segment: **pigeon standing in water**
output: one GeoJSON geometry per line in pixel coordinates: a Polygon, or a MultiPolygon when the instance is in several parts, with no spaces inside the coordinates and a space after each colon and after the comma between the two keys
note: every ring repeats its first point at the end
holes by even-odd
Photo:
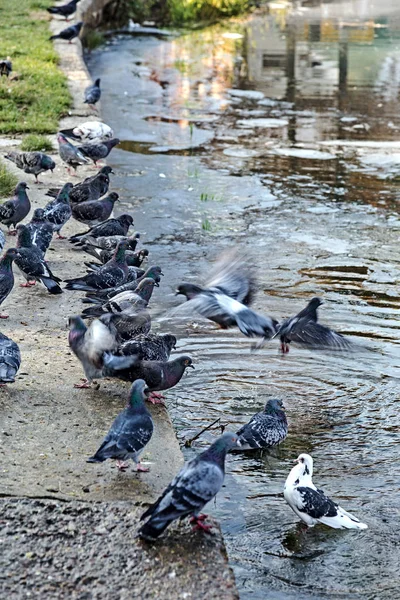
{"type": "Polygon", "coordinates": [[[82,143],[101,143],[107,140],[111,140],[114,136],[114,133],[110,126],[99,121],[89,121],[70,129],[64,129],[59,131],[65,136],[82,143]]]}
{"type": "Polygon", "coordinates": [[[53,237],[53,225],[45,219],[45,211],[41,208],[37,208],[34,212],[31,220],[27,227],[30,233],[33,244],[42,252],[42,256],[44,257],[51,242],[53,237]]]}
{"type": "Polygon", "coordinates": [[[299,517],[311,528],[319,522],[335,529],[368,529],[367,525],[361,522],[354,516],[343,509],[324,494],[322,490],[317,489],[312,482],[313,468],[313,460],[311,456],[307,454],[301,454],[297,459],[298,464],[292,469],[287,478],[284,489],[284,495],[285,499],[294,512],[299,517]]]}
{"type": "Polygon", "coordinates": [[[71,16],[75,13],[77,9],[77,5],[80,0],[72,0],[64,5],[47,8],[47,11],[51,14],[55,14],[60,16],[65,17],[66,21],[68,21],[70,16],[71,16]]]}
{"type": "Polygon", "coordinates": [[[0,332],[0,385],[4,385],[8,383],[14,383],[16,375],[19,369],[21,361],[21,354],[18,345],[12,340],[0,332]]]}
{"type": "MultiPolygon", "coordinates": [[[[12,268],[12,264],[15,259],[19,256],[17,248],[9,248],[5,253],[0,260],[0,304],[2,304],[12,290],[14,285],[14,276],[12,268]]],[[[8,315],[4,314],[0,314],[0,319],[7,319],[8,315]]]]}
{"type": "Polygon", "coordinates": [[[111,140],[104,142],[100,144],[87,144],[79,146],[78,149],[87,157],[91,159],[96,167],[98,161],[106,158],[110,153],[112,149],[120,143],[120,139],[116,138],[111,140]]]}
{"type": "Polygon", "coordinates": [[[78,167],[89,162],[89,160],[73,145],[68,141],[66,137],[60,133],[57,135],[57,139],[59,146],[59,154],[62,161],[66,163],[68,172],[71,173],[70,167],[72,167],[75,173],[78,167]]]}
{"type": "Polygon", "coordinates": [[[264,411],[255,414],[248,423],[243,426],[237,433],[238,437],[238,447],[242,450],[249,450],[270,448],[280,443],[286,438],[288,431],[288,426],[286,417],[281,400],[272,399],[267,402],[264,411]]]}
{"type": "Polygon", "coordinates": [[[73,186],[72,183],[66,183],[60,191],[56,199],[50,202],[45,206],[44,211],[45,218],[53,225],[53,229],[57,234],[58,239],[65,239],[65,237],[60,234],[62,228],[70,218],[72,214],[69,195],[73,186]]]}
{"type": "Polygon", "coordinates": [[[31,204],[28,196],[26,192],[28,186],[25,182],[21,182],[16,187],[14,193],[14,197],[10,200],[7,201],[0,206],[0,222],[8,226],[8,234],[15,235],[16,233],[15,226],[29,214],[31,208],[31,204]],[[10,226],[14,225],[14,231],[10,231],[10,226]]]}
{"type": "Polygon", "coordinates": [[[153,422],[150,414],[145,405],[145,396],[147,390],[145,381],[139,379],[133,383],[130,391],[130,395],[127,407],[117,416],[103,442],[95,454],[86,462],[93,463],[103,462],[108,459],[115,459],[118,470],[124,470],[129,467],[124,461],[131,459],[135,462],[137,466],[136,470],[146,472],[150,469],[142,466],[140,462],[140,455],[152,436],[153,432],[153,422]]]}
{"type": "Polygon", "coordinates": [[[63,293],[61,288],[58,284],[62,281],[58,277],[54,276],[42,256],[42,252],[38,248],[32,244],[31,236],[29,230],[26,225],[18,224],[17,229],[18,234],[17,245],[18,256],[14,259],[16,264],[26,279],[26,283],[21,285],[21,287],[30,287],[35,285],[37,281],[42,282],[50,294],[54,295],[63,293]]]}
{"type": "Polygon", "coordinates": [[[42,152],[18,152],[12,151],[5,155],[6,159],[14,163],[20,169],[29,174],[33,174],[35,177],[35,183],[40,183],[38,179],[39,174],[48,170],[52,172],[55,169],[56,165],[52,158],[42,152]]]}
{"type": "Polygon", "coordinates": [[[96,271],[79,278],[65,280],[67,284],[66,289],[71,290],[93,291],[110,287],[123,283],[127,279],[128,269],[126,262],[125,254],[127,245],[124,240],[117,247],[111,260],[96,271]]]}
{"type": "Polygon", "coordinates": [[[280,337],[282,354],[289,353],[289,343],[294,342],[306,347],[313,348],[337,350],[350,350],[353,344],[342,335],[318,323],[317,308],[324,303],[321,299],[316,297],[311,300],[305,309],[304,309],[294,317],[288,319],[281,323],[274,337],[280,337]]]}
{"type": "Polygon", "coordinates": [[[71,43],[73,39],[79,36],[81,29],[83,25],[83,22],[78,22],[78,23],[66,28],[66,29],[62,30],[59,34],[54,35],[49,38],[50,41],[57,39],[67,40],[70,44],[71,43]]]}
{"type": "Polygon", "coordinates": [[[96,110],[95,105],[100,99],[101,95],[100,83],[100,79],[98,78],[93,85],[88,86],[85,90],[84,95],[84,103],[86,103],[92,108],[96,110]]]}
{"type": "Polygon", "coordinates": [[[100,200],[89,201],[72,205],[72,216],[78,221],[88,225],[90,228],[107,220],[113,212],[115,202],[119,201],[119,195],[112,191],[108,196],[100,200]]]}
{"type": "Polygon", "coordinates": [[[151,541],[157,539],[174,520],[183,518],[188,516],[192,517],[191,522],[199,529],[209,532],[212,526],[203,523],[207,516],[199,513],[206,504],[215,497],[223,485],[225,474],[225,462],[226,454],[237,444],[237,435],[230,433],[224,433],[206,450],[185,465],[157,501],[141,516],[141,520],[148,519],[139,530],[139,537],[151,541]]]}
{"type": "Polygon", "coordinates": [[[12,58],[8,57],[5,59],[0,60],[0,77],[4,75],[4,76],[9,77],[9,76],[12,71],[12,64],[11,59],[12,58]]]}

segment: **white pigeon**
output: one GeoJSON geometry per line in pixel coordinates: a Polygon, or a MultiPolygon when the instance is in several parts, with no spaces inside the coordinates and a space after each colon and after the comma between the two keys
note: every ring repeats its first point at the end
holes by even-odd
{"type": "Polygon", "coordinates": [[[61,133],[67,137],[81,142],[98,143],[114,138],[114,133],[110,126],[99,121],[89,121],[70,129],[61,130],[61,133]]]}
{"type": "Polygon", "coordinates": [[[296,461],[298,464],[293,467],[286,481],[284,489],[284,495],[285,499],[294,512],[310,527],[312,527],[319,522],[336,529],[368,529],[367,525],[361,522],[354,516],[346,511],[328,497],[320,490],[315,487],[312,481],[313,467],[313,460],[311,456],[307,454],[300,454],[296,461]]]}

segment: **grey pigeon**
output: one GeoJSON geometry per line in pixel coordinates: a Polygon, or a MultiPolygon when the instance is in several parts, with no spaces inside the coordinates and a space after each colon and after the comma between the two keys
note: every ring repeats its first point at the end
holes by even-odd
{"type": "Polygon", "coordinates": [[[350,350],[354,345],[342,335],[318,323],[317,308],[324,303],[320,298],[315,297],[309,303],[306,308],[301,311],[296,316],[286,320],[280,324],[277,332],[274,337],[280,337],[281,345],[281,352],[285,354],[289,352],[289,344],[293,342],[309,348],[314,348],[336,350],[350,350]]]}
{"type": "Polygon", "coordinates": [[[60,191],[56,199],[47,204],[44,209],[44,213],[46,220],[52,224],[53,230],[57,233],[58,239],[65,239],[65,237],[60,234],[62,228],[70,218],[72,214],[69,195],[73,186],[72,183],[66,183],[60,191]]]}
{"type": "Polygon", "coordinates": [[[137,355],[140,360],[149,361],[155,361],[168,362],[172,349],[175,348],[177,340],[175,336],[170,334],[158,334],[146,333],[148,334],[137,335],[132,339],[123,343],[120,347],[119,354],[126,356],[137,355]]]}
{"type": "Polygon", "coordinates": [[[91,228],[86,232],[80,233],[70,237],[69,239],[72,243],[80,245],[84,244],[87,237],[92,237],[96,238],[111,235],[119,235],[126,236],[131,225],[133,225],[133,219],[129,214],[124,214],[116,218],[109,219],[102,223],[91,228]]]}
{"type": "Polygon", "coordinates": [[[158,266],[151,266],[140,276],[130,282],[114,288],[111,288],[87,294],[88,297],[99,300],[99,301],[113,298],[119,294],[126,291],[131,291],[135,292],[140,283],[145,279],[153,279],[158,285],[163,275],[161,268],[158,266]]]}
{"type": "Polygon", "coordinates": [[[19,369],[21,361],[21,354],[18,345],[12,340],[0,332],[0,385],[4,385],[8,383],[14,383],[16,375],[19,369]]]}
{"type": "MultiPolygon", "coordinates": [[[[19,256],[17,248],[9,248],[0,259],[0,304],[2,304],[12,290],[14,285],[14,276],[12,268],[12,264],[14,260],[19,256]]],[[[0,314],[0,318],[5,320],[9,316],[5,314],[0,314]]]]}
{"type": "Polygon", "coordinates": [[[92,160],[96,166],[98,161],[106,158],[110,153],[112,149],[120,143],[120,141],[117,137],[113,139],[99,144],[87,144],[79,146],[78,148],[84,155],[92,160]]]}
{"type": "Polygon", "coordinates": [[[81,0],[72,0],[67,3],[60,6],[56,6],[48,8],[47,7],[47,11],[51,14],[62,16],[68,21],[68,17],[69,17],[75,13],[77,9],[77,3],[81,0]]]}
{"type": "Polygon", "coordinates": [[[29,174],[33,174],[35,177],[35,183],[39,183],[38,176],[39,174],[48,170],[53,171],[55,169],[56,165],[52,158],[42,152],[20,152],[10,151],[4,157],[14,163],[20,169],[29,174]]]}
{"type": "Polygon", "coordinates": [[[286,417],[281,400],[273,399],[267,402],[264,411],[255,414],[248,423],[241,427],[237,433],[238,437],[238,445],[241,450],[263,449],[272,447],[280,443],[286,438],[288,431],[288,426],[286,417]]]}
{"type": "MultiPolygon", "coordinates": [[[[71,204],[77,204],[75,203],[97,200],[108,192],[110,180],[109,175],[113,172],[111,167],[105,166],[100,169],[96,175],[88,177],[82,182],[74,185],[70,193],[70,198],[71,204]]],[[[46,195],[51,197],[56,198],[61,188],[51,188],[47,191],[46,195]]]]}
{"type": "MultiPolygon", "coordinates": [[[[117,333],[117,338],[119,342],[125,342],[130,340],[135,337],[149,333],[151,328],[151,318],[149,312],[142,309],[138,309],[135,311],[130,310],[128,311],[114,310],[114,306],[111,306],[111,313],[101,316],[99,320],[108,322],[114,326],[117,333]]],[[[127,354],[134,354],[133,352],[127,354]]]]}
{"type": "Polygon", "coordinates": [[[140,455],[152,436],[153,432],[153,422],[150,414],[145,405],[145,395],[147,392],[146,383],[139,379],[133,383],[130,392],[128,406],[117,416],[103,442],[95,454],[86,461],[92,463],[98,463],[103,462],[108,459],[115,459],[118,470],[124,470],[129,466],[124,461],[131,459],[137,464],[136,470],[145,472],[149,470],[140,464],[140,455]]]}
{"type": "Polygon", "coordinates": [[[112,323],[106,321],[94,320],[88,328],[82,319],[78,316],[69,317],[69,325],[70,329],[68,339],[70,348],[82,364],[86,378],[79,384],[75,384],[75,388],[88,388],[94,380],[103,377],[103,356],[106,351],[110,353],[117,350],[118,346],[117,337],[117,332],[112,323]]]}
{"type": "Polygon", "coordinates": [[[49,38],[49,40],[53,40],[58,39],[66,40],[70,43],[75,38],[79,36],[81,29],[83,25],[83,22],[79,22],[63,30],[58,34],[54,35],[49,38]]]}
{"type": "Polygon", "coordinates": [[[10,57],[7,57],[7,59],[1,59],[0,62],[0,77],[4,75],[4,76],[9,77],[9,76],[12,71],[12,63],[10,57]]]}
{"type": "Polygon", "coordinates": [[[42,252],[42,256],[44,257],[52,240],[54,231],[53,226],[50,222],[46,220],[44,208],[36,208],[34,211],[31,221],[27,225],[31,238],[33,244],[42,252]]]}
{"type": "MultiPolygon", "coordinates": [[[[86,241],[82,249],[87,253],[91,255],[100,260],[103,264],[109,260],[112,254],[112,250],[108,250],[96,248],[92,245],[88,246],[86,241]]],[[[127,251],[127,262],[129,266],[140,267],[143,262],[149,255],[149,251],[145,248],[144,248],[137,252],[127,251]]]]}
{"type": "Polygon", "coordinates": [[[111,192],[108,196],[100,200],[90,201],[72,205],[72,216],[78,221],[92,227],[106,221],[110,216],[114,208],[114,204],[118,201],[119,197],[117,193],[111,192]]]}
{"type": "Polygon", "coordinates": [[[28,185],[24,182],[20,182],[16,187],[14,193],[14,197],[0,205],[0,222],[4,224],[8,227],[8,231],[10,235],[15,235],[16,233],[15,229],[17,224],[25,218],[29,213],[31,208],[31,204],[26,191],[28,189],[28,185]],[[9,230],[12,224],[14,227],[14,232],[9,230]]]}
{"type": "Polygon", "coordinates": [[[59,153],[61,160],[66,163],[68,172],[71,173],[70,168],[71,166],[76,173],[77,167],[88,163],[89,161],[78,149],[67,140],[67,138],[60,133],[58,133],[57,137],[59,153]]]}
{"type": "MultiPolygon", "coordinates": [[[[118,243],[124,239],[128,242],[128,249],[134,252],[140,239],[140,232],[135,232],[132,236],[128,237],[124,236],[106,236],[95,238],[87,238],[85,245],[83,249],[91,255],[90,247],[101,250],[102,249],[114,251],[118,243]]],[[[94,254],[92,255],[98,258],[100,257],[94,254]]]]}
{"type": "Polygon", "coordinates": [[[115,377],[125,381],[134,381],[139,378],[144,379],[151,393],[148,400],[154,403],[160,402],[163,396],[155,392],[167,390],[178,384],[187,368],[194,368],[192,360],[189,356],[180,356],[168,362],[158,361],[140,361],[137,357],[129,356],[117,356],[105,353],[103,357],[103,362],[104,366],[103,370],[104,376],[115,377]]]}
{"type": "Polygon", "coordinates": [[[36,284],[36,281],[42,282],[45,286],[50,294],[55,295],[63,293],[61,288],[58,284],[62,281],[58,277],[54,276],[47,264],[43,258],[41,250],[32,244],[31,236],[29,230],[26,225],[18,224],[17,229],[18,234],[17,243],[18,256],[14,259],[16,264],[26,279],[26,283],[21,285],[21,287],[30,287],[36,284]]]}
{"type": "Polygon", "coordinates": [[[66,289],[73,290],[92,291],[98,289],[102,289],[124,283],[127,277],[128,272],[128,268],[125,257],[126,247],[126,242],[122,241],[117,247],[111,260],[96,271],[79,278],[65,280],[67,284],[66,289]]]}
{"type": "Polygon", "coordinates": [[[191,521],[197,528],[209,532],[211,527],[203,522],[208,515],[199,514],[205,505],[215,497],[222,487],[225,475],[225,459],[228,452],[236,446],[237,438],[235,434],[227,432],[218,438],[209,448],[187,463],[183,467],[158,500],[146,510],[140,520],[147,520],[139,530],[139,537],[151,541],[157,539],[174,520],[181,519],[185,517],[192,517],[191,521]]]}
{"type": "Polygon", "coordinates": [[[82,143],[101,143],[107,140],[111,140],[114,136],[114,133],[110,126],[99,121],[89,121],[70,129],[64,129],[59,131],[65,136],[82,143]]]}
{"type": "Polygon", "coordinates": [[[5,236],[2,230],[0,228],[0,249],[1,251],[4,247],[6,242],[6,240],[5,236]]]}
{"type": "Polygon", "coordinates": [[[84,299],[84,303],[90,303],[95,305],[84,310],[82,316],[88,317],[99,316],[104,313],[109,312],[136,311],[137,309],[146,308],[153,291],[154,287],[159,285],[153,280],[155,279],[147,278],[141,281],[134,291],[125,291],[118,294],[111,299],[105,302],[95,297],[84,299]]]}
{"type": "Polygon", "coordinates": [[[84,103],[87,103],[90,107],[95,108],[95,105],[100,99],[101,96],[100,81],[99,77],[95,82],[95,83],[87,87],[84,92],[84,103]]]}

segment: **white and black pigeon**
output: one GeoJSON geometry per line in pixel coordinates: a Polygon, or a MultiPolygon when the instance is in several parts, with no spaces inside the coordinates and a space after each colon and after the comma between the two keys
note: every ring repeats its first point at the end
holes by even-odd
{"type": "Polygon", "coordinates": [[[43,257],[44,257],[52,240],[54,231],[53,226],[50,222],[46,220],[44,209],[40,208],[35,209],[31,220],[27,227],[30,233],[32,242],[35,246],[41,250],[43,257]]]}
{"type": "Polygon", "coordinates": [[[17,247],[18,255],[15,259],[15,263],[22,273],[26,280],[26,284],[21,284],[21,287],[30,287],[35,285],[37,281],[43,283],[49,293],[53,295],[57,295],[62,293],[62,289],[59,285],[61,279],[55,276],[51,271],[43,256],[42,252],[39,248],[32,244],[31,235],[27,227],[20,223],[17,227],[17,247]]]}
{"type": "Polygon", "coordinates": [[[56,166],[56,165],[51,157],[42,152],[23,152],[9,151],[4,157],[12,162],[20,169],[29,174],[33,174],[35,177],[35,183],[40,183],[38,179],[38,175],[46,171],[50,170],[52,173],[56,166]]]}
{"type": "Polygon", "coordinates": [[[238,448],[242,450],[267,449],[277,445],[283,441],[287,436],[288,430],[288,426],[282,400],[277,399],[271,399],[266,403],[264,411],[255,414],[250,421],[237,431],[238,439],[238,448]]]}
{"type": "Polygon", "coordinates": [[[117,416],[103,442],[95,454],[86,461],[90,463],[98,463],[103,462],[108,459],[112,459],[116,460],[117,469],[124,471],[128,467],[127,460],[132,459],[136,465],[136,470],[145,472],[149,470],[141,465],[140,460],[140,456],[144,448],[148,443],[152,436],[154,428],[152,418],[145,404],[145,396],[148,392],[145,381],[141,379],[137,379],[133,384],[131,388],[127,407],[117,416]]]}
{"type": "Polygon", "coordinates": [[[57,137],[59,154],[62,161],[66,163],[68,172],[71,173],[70,166],[74,169],[75,173],[79,165],[80,166],[88,163],[89,159],[80,152],[77,147],[70,143],[65,136],[60,133],[58,133],[57,137]]]}
{"type": "Polygon", "coordinates": [[[99,121],[89,121],[70,129],[66,129],[60,130],[60,133],[71,139],[84,143],[101,143],[105,141],[110,140],[114,137],[114,133],[110,126],[99,121]]]}
{"type": "Polygon", "coordinates": [[[88,104],[91,108],[95,109],[95,105],[100,99],[101,95],[100,82],[100,78],[97,78],[94,83],[86,88],[84,92],[84,100],[83,102],[88,104]]]}
{"type": "Polygon", "coordinates": [[[72,216],[72,210],[71,210],[69,194],[73,187],[72,183],[68,182],[62,187],[55,200],[49,202],[44,209],[44,215],[47,221],[52,224],[54,230],[57,234],[58,239],[65,239],[60,232],[63,227],[72,216]]]}
{"type": "Polygon", "coordinates": [[[281,352],[285,354],[289,352],[289,344],[293,342],[305,347],[318,349],[341,350],[351,350],[354,345],[342,335],[319,323],[318,322],[317,308],[323,304],[320,298],[314,297],[304,309],[295,316],[282,322],[279,326],[277,331],[274,337],[280,337],[281,345],[281,352]]]}
{"type": "Polygon", "coordinates": [[[8,227],[8,232],[11,236],[16,234],[15,228],[17,224],[25,218],[29,213],[31,209],[31,204],[26,191],[29,188],[26,182],[19,182],[14,191],[14,197],[0,205],[0,222],[4,224],[8,227]],[[10,232],[10,226],[13,225],[14,230],[10,232]]]}
{"type": "Polygon", "coordinates": [[[285,499],[294,512],[299,517],[311,528],[318,523],[322,523],[334,529],[367,529],[367,525],[361,522],[353,515],[349,513],[342,508],[325,495],[322,490],[317,489],[312,482],[313,468],[313,460],[311,456],[307,454],[300,454],[297,460],[297,465],[293,467],[287,478],[284,489],[284,495],[285,499]]]}
{"type": "Polygon", "coordinates": [[[215,322],[223,329],[237,326],[243,334],[249,337],[261,337],[268,340],[275,334],[278,324],[276,320],[268,316],[261,315],[248,307],[252,300],[255,290],[255,283],[249,267],[241,258],[230,253],[222,257],[218,263],[211,279],[205,287],[188,283],[184,283],[178,286],[176,293],[185,295],[188,301],[185,306],[215,322]]]}
{"type": "Polygon", "coordinates": [[[9,77],[9,76],[12,71],[12,66],[11,57],[8,56],[6,59],[0,59],[0,77],[4,75],[4,76],[9,77]]]}
{"type": "Polygon", "coordinates": [[[209,532],[212,527],[204,522],[207,516],[200,513],[206,504],[213,499],[220,490],[223,484],[225,475],[225,462],[226,454],[237,444],[237,436],[232,433],[224,433],[206,450],[185,465],[157,501],[141,516],[141,520],[148,519],[139,530],[139,536],[144,539],[150,541],[156,540],[174,520],[190,517],[196,528],[209,532]]]}
{"type": "Polygon", "coordinates": [[[8,383],[14,383],[16,375],[20,367],[21,361],[21,354],[18,345],[12,340],[0,332],[0,385],[4,385],[8,383]]]}

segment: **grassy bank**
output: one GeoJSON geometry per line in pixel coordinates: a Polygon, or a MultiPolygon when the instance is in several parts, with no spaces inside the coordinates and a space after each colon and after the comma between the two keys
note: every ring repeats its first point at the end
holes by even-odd
{"type": "Polygon", "coordinates": [[[16,80],[11,80],[4,77],[0,78],[0,133],[6,134],[23,133],[53,133],[57,130],[60,117],[65,114],[70,104],[70,98],[65,77],[57,66],[58,58],[49,39],[49,16],[45,9],[54,3],[50,0],[7,0],[0,3],[0,58],[11,57],[16,80]]]}
{"type": "Polygon", "coordinates": [[[252,0],[121,0],[121,5],[128,14],[138,21],[154,18],[166,24],[171,24],[175,26],[183,26],[216,21],[222,18],[237,15],[247,10],[252,0]]]}

